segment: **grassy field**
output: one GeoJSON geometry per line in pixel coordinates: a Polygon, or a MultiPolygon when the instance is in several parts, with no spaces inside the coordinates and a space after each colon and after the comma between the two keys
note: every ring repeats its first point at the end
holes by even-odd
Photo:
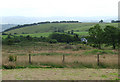
{"type": "MultiPolygon", "coordinates": [[[[32,56],[31,59],[32,64],[30,66],[29,63],[29,56],[17,56],[17,60],[14,64],[14,62],[12,63],[11,61],[11,64],[8,60],[8,57],[3,57],[3,65],[7,66],[10,65],[15,65],[17,69],[18,68],[22,68],[21,67],[25,68],[28,67],[32,68],[35,67],[33,68],[37,67],[37,68],[45,66],[52,68],[98,68],[97,63],[97,56],[75,56],[69,55],[71,56],[65,56],[64,63],[63,62],[62,57],[62,53],[61,56],[55,56],[57,55],[51,56],[32,56]]],[[[116,68],[116,70],[118,66],[117,62],[118,64],[118,60],[117,56],[111,55],[104,55],[100,56],[100,63],[99,68],[116,68]]]]}
{"type": "MultiPolygon", "coordinates": [[[[27,35],[29,34],[30,35],[34,37],[46,36],[44,37],[46,37],[53,32],[54,32],[55,29],[61,29],[65,31],[65,32],[69,31],[74,30],[74,32],[80,35],[85,35],[83,36],[88,35],[88,30],[89,28],[95,26],[93,25],[99,24],[97,23],[54,23],[56,24],[52,23],[50,24],[43,24],[31,26],[26,27],[13,30],[6,32],[7,33],[11,33],[12,34],[17,33],[17,35],[21,34],[26,36],[27,35]],[[23,32],[26,33],[28,34],[23,34],[22,34],[23,32]]],[[[99,22],[100,26],[103,28],[105,28],[106,25],[111,25],[116,27],[119,25],[116,23],[101,23],[103,24],[100,23],[99,22]]]]}
{"type": "Polygon", "coordinates": [[[25,36],[30,35],[32,37],[39,37],[44,36],[42,37],[47,37],[51,34],[53,33],[51,32],[47,32],[45,33],[40,33],[28,34],[18,34],[15,36],[21,36],[19,35],[25,36]]]}
{"type": "Polygon", "coordinates": [[[53,44],[42,42],[38,43],[33,43],[35,44],[30,43],[26,43],[23,45],[18,44],[10,46],[4,45],[3,48],[2,53],[3,57],[3,64],[8,64],[9,62],[8,58],[10,54],[11,55],[15,55],[17,56],[17,60],[15,64],[18,66],[25,66],[25,67],[29,65],[28,61],[29,57],[28,54],[31,54],[32,58],[32,60],[31,60],[33,65],[38,65],[36,66],[41,67],[41,65],[53,67],[60,67],[65,68],[63,67],[72,68],[97,68],[97,53],[100,52],[100,62],[102,63],[100,67],[103,68],[117,68],[118,62],[118,58],[117,51],[115,50],[103,50],[95,49],[89,46],[86,46],[81,44],[77,45],[73,45],[61,43],[53,44]],[[65,59],[64,60],[65,64],[63,65],[62,61],[63,57],[63,55],[65,55],[65,59]]]}
{"type": "Polygon", "coordinates": [[[78,69],[64,68],[60,69],[62,68],[37,68],[31,69],[28,68],[24,69],[20,69],[4,70],[2,72],[2,76],[3,74],[2,79],[5,80],[117,80],[118,78],[118,70],[116,69],[78,69]]]}

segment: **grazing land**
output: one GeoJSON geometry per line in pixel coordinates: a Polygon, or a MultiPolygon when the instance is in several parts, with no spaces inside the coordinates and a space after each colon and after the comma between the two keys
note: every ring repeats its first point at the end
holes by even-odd
{"type": "Polygon", "coordinates": [[[4,45],[3,48],[2,55],[3,60],[2,63],[4,64],[9,63],[9,59],[8,59],[10,55],[18,56],[17,57],[17,61],[15,62],[18,66],[22,64],[22,66],[25,66],[29,64],[29,54],[31,54],[31,59],[32,63],[38,66],[40,65],[49,66],[61,67],[77,67],[77,68],[81,67],[96,68],[97,66],[97,53],[100,52],[101,52],[100,57],[100,61],[103,65],[103,67],[113,68],[117,68],[118,62],[118,55],[117,50],[103,50],[95,49],[89,46],[81,45],[83,44],[75,45],[71,45],[62,43],[58,44],[59,43],[54,44],[46,43],[43,42],[39,43],[35,43],[31,45],[29,44],[31,43],[22,44],[20,47],[20,44],[18,44],[10,46],[4,45]],[[63,63],[63,54],[65,57],[64,61],[65,63],[64,65],[63,63]]]}
{"type": "Polygon", "coordinates": [[[63,68],[35,68],[33,69],[27,68],[25,69],[20,69],[4,70],[2,71],[3,75],[3,78],[1,79],[6,80],[89,80],[87,79],[92,80],[117,80],[118,78],[118,70],[116,69],[79,69],[63,68]]]}
{"type": "MultiPolygon", "coordinates": [[[[6,34],[2,35],[3,40],[2,49],[2,67],[3,71],[2,72],[3,74],[2,79],[5,80],[118,80],[118,44],[120,40],[116,39],[117,44],[111,43],[111,39],[107,38],[111,36],[104,37],[100,37],[105,34],[109,33],[110,28],[112,28],[117,27],[118,23],[100,23],[97,25],[95,25],[99,23],[50,23],[48,24],[42,24],[30,26],[26,26],[24,27],[11,30],[4,32],[6,34]],[[88,42],[82,42],[80,37],[84,37],[88,39],[88,42]],[[97,26],[98,28],[98,35],[97,33],[92,35],[92,33],[94,33],[94,29],[96,30],[97,26]],[[97,37],[94,35],[97,34],[98,37],[97,39],[94,39],[93,36],[97,37]],[[96,27],[91,29],[91,31],[89,29],[92,27],[96,27]],[[109,28],[105,25],[110,25],[109,28]],[[106,28],[106,30],[102,31],[104,28],[106,28]],[[57,32],[55,32],[56,30],[57,28],[57,32]],[[99,33],[100,29],[101,33],[99,33]],[[91,32],[91,35],[89,33],[91,32]],[[90,38],[91,41],[89,41],[90,38]],[[56,37],[59,36],[61,37],[56,37]]],[[[115,37],[118,37],[117,33],[115,37]]],[[[119,28],[118,30],[114,31],[118,32],[119,28]]]]}
{"type": "MultiPolygon", "coordinates": [[[[95,25],[99,23],[57,23],[53,24],[55,23],[51,23],[49,24],[44,24],[29,26],[27,26],[23,28],[20,28],[12,30],[6,32],[4,32],[9,34],[10,32],[12,34],[17,33],[17,35],[22,35],[20,34],[27,36],[25,35],[29,35],[29,34],[34,37],[46,36],[44,37],[46,37],[57,29],[64,30],[65,32],[69,31],[74,30],[75,33],[80,35],[84,35],[84,36],[88,35],[88,30],[89,28],[94,26],[95,25]]],[[[110,25],[117,27],[119,25],[116,23],[103,23],[101,24],[100,24],[102,28],[105,28],[105,26],[110,25]]]]}

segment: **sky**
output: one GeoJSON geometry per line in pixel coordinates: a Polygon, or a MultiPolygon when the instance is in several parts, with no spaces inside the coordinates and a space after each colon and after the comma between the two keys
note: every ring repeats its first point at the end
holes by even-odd
{"type": "Polygon", "coordinates": [[[101,16],[118,16],[118,4],[119,0],[1,0],[0,3],[0,16],[18,16],[35,17],[47,17],[58,16],[75,17],[79,16],[80,17],[84,17],[101,16]]]}

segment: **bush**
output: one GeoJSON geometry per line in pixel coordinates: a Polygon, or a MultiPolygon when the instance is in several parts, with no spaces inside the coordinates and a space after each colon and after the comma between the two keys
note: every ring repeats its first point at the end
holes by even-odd
{"type": "Polygon", "coordinates": [[[12,62],[10,62],[6,64],[3,64],[3,68],[8,69],[15,69],[16,68],[16,64],[12,62]]]}
{"type": "Polygon", "coordinates": [[[67,45],[63,48],[66,49],[74,49],[71,45],[67,45]]]}
{"type": "Polygon", "coordinates": [[[17,56],[11,55],[9,57],[9,61],[13,62],[12,61],[14,62],[15,61],[17,60],[17,56]]]}
{"type": "Polygon", "coordinates": [[[66,43],[73,42],[74,41],[74,37],[68,34],[62,33],[54,33],[50,35],[49,38],[51,39],[55,39],[59,42],[68,42],[66,43]]]}
{"type": "Polygon", "coordinates": [[[12,45],[14,42],[14,40],[12,39],[7,39],[6,42],[7,45],[12,45]]]}
{"type": "Polygon", "coordinates": [[[94,50],[84,52],[84,54],[88,55],[89,54],[94,54],[95,55],[99,53],[100,55],[107,54],[116,54],[118,53],[111,51],[113,50],[105,50],[93,49],[94,50]]]}
{"type": "Polygon", "coordinates": [[[57,43],[57,40],[55,39],[51,39],[50,38],[49,43],[57,43]]]}

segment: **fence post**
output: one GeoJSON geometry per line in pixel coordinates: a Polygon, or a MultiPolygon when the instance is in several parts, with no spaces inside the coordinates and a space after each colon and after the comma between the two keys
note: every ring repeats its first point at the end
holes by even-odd
{"type": "Polygon", "coordinates": [[[99,67],[99,54],[97,54],[97,64],[99,67]]]}
{"type": "Polygon", "coordinates": [[[63,64],[65,60],[65,55],[63,55],[62,62],[63,64]]]}
{"type": "Polygon", "coordinates": [[[29,64],[31,64],[31,54],[29,54],[29,64]]]}

